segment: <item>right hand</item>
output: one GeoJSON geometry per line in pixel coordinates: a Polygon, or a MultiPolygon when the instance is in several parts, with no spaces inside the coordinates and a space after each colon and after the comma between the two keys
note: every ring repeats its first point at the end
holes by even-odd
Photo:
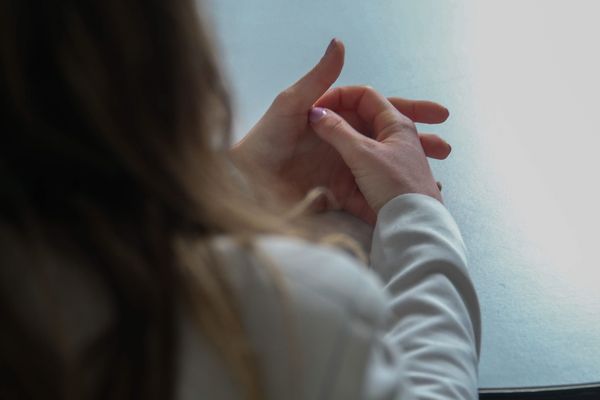
{"type": "Polygon", "coordinates": [[[376,214],[390,200],[402,194],[418,193],[430,196],[442,202],[442,196],[433,176],[413,121],[398,111],[390,101],[370,87],[355,87],[336,88],[329,92],[324,100],[317,102],[318,107],[311,109],[309,119],[312,127],[319,137],[337,150],[352,173],[358,188],[371,208],[376,214]],[[354,112],[360,119],[366,132],[360,132],[333,110],[354,112]]]}

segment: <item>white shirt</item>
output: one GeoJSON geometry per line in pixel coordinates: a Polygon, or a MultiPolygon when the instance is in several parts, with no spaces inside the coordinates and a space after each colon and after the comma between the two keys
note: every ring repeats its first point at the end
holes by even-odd
{"type": "MultiPolygon", "coordinates": [[[[258,248],[271,262],[259,257],[248,263],[248,254],[226,241],[220,242],[242,311],[250,342],[257,352],[269,399],[477,399],[477,369],[480,341],[480,315],[477,297],[468,273],[464,242],[453,219],[441,202],[423,195],[409,194],[392,199],[380,210],[373,236],[369,268],[339,250],[289,238],[270,236],[259,239],[258,248]]],[[[179,399],[238,399],[240,394],[227,368],[188,320],[183,319],[179,375],[177,394],[179,399]]]]}

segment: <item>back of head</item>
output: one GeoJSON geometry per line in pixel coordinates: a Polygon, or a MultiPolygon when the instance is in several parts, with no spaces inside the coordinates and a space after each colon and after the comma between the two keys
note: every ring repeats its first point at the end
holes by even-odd
{"type": "Polygon", "coordinates": [[[151,199],[163,205],[185,205],[186,195],[180,179],[183,151],[192,147],[197,157],[209,157],[216,114],[226,112],[226,102],[209,46],[198,26],[193,1],[182,0],[170,1],[18,1],[2,0],[0,85],[2,108],[2,145],[3,212],[15,218],[26,206],[46,217],[60,218],[61,223],[84,201],[101,204],[107,213],[140,211],[140,201],[151,199]]]}
{"type": "MultiPolygon", "coordinates": [[[[235,208],[219,197],[225,192],[220,153],[227,142],[229,115],[227,102],[209,42],[198,21],[194,0],[58,0],[54,1],[0,0],[0,262],[2,266],[0,286],[0,371],[0,398],[169,398],[173,392],[173,358],[176,353],[174,307],[189,287],[177,257],[177,240],[190,238],[199,239],[231,230],[230,225],[241,221],[228,222],[226,215],[235,208]],[[70,352],[62,314],[70,311],[54,307],[57,294],[69,288],[48,276],[57,265],[83,271],[102,287],[114,319],[100,332],[96,332],[81,352],[70,352]],[[52,326],[37,330],[31,320],[38,301],[17,290],[15,275],[30,277],[52,326]]],[[[209,274],[214,274],[209,256],[198,264],[209,274]]],[[[211,316],[211,301],[219,301],[204,293],[206,315],[211,316]]]]}

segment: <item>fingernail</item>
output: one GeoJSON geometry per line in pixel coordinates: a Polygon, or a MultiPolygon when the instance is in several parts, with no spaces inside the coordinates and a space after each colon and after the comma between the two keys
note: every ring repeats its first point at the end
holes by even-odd
{"type": "Polygon", "coordinates": [[[335,48],[336,44],[336,38],[333,38],[330,42],[326,50],[325,55],[326,56],[335,48]]]}
{"type": "Polygon", "coordinates": [[[311,123],[315,123],[322,119],[327,113],[326,109],[319,107],[314,107],[310,110],[309,115],[309,120],[311,123]]]}

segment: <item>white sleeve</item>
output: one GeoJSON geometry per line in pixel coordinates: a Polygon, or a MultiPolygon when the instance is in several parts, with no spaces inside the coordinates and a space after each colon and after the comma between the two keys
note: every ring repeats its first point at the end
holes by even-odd
{"type": "Polygon", "coordinates": [[[400,390],[414,399],[477,399],[478,378],[477,373],[481,330],[478,300],[466,267],[465,248],[459,231],[452,217],[441,203],[425,195],[409,194],[394,198],[380,210],[374,232],[371,253],[371,265],[386,287],[391,318],[382,336],[375,338],[366,370],[365,395],[366,399],[397,398],[400,390]],[[400,357],[404,376],[402,388],[393,383],[394,370],[398,363],[393,357],[400,357]]]}

